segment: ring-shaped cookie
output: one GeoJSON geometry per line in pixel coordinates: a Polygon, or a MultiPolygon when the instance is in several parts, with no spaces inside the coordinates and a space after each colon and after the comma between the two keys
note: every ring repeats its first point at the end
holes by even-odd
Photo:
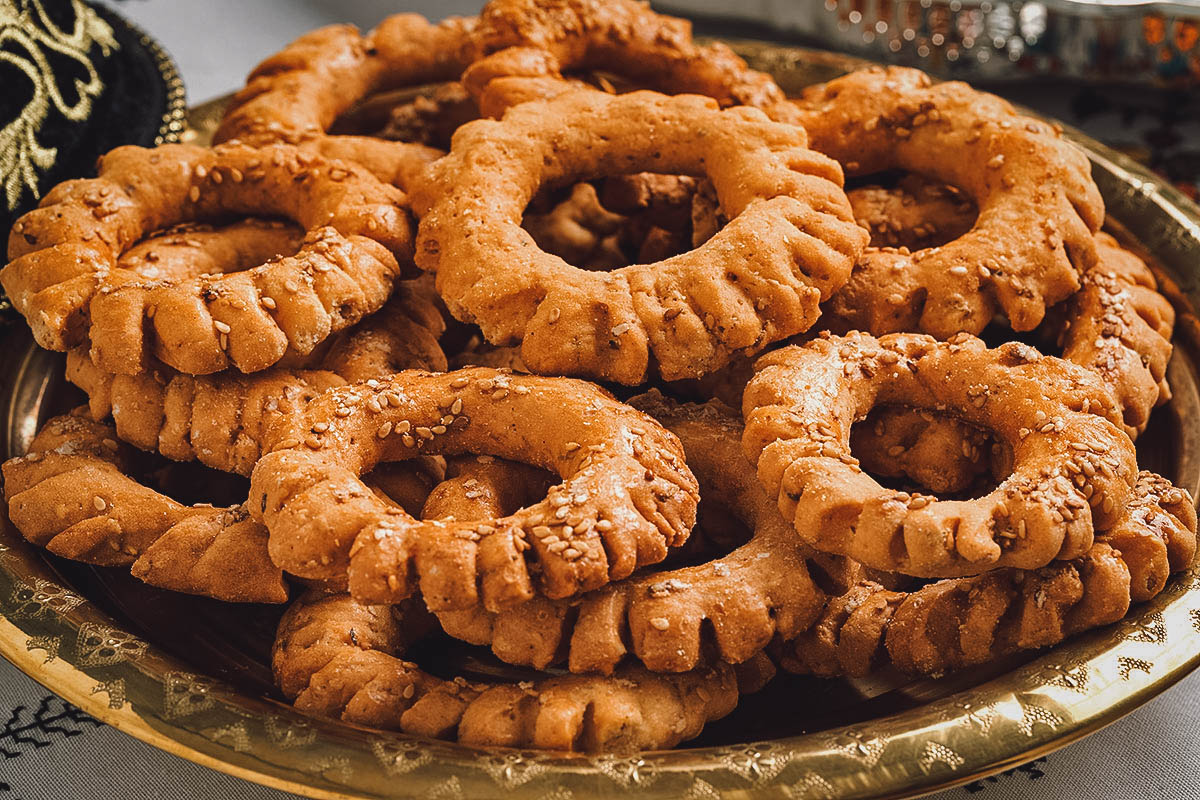
{"type": "Polygon", "coordinates": [[[808,328],[817,320],[818,304],[843,283],[868,234],[853,222],[836,163],[807,149],[803,129],[769,121],[761,112],[745,107],[719,110],[713,100],[692,95],[667,96],[645,91],[614,96],[587,89],[512,108],[501,121],[479,120],[458,129],[450,155],[432,165],[411,198],[420,218],[417,263],[437,276],[437,287],[455,317],[479,323],[489,341],[497,344],[522,343],[522,359],[536,372],[582,375],[636,384],[655,368],[666,378],[695,377],[716,369],[737,353],[755,353],[770,343],[808,328]],[[730,222],[699,248],[656,263],[630,266],[604,273],[584,271],[540,250],[521,226],[522,212],[539,187],[590,176],[640,172],[708,175],[730,222]]]}
{"type": "Polygon", "coordinates": [[[1166,379],[1167,366],[1173,350],[1171,340],[1175,316],[1172,304],[1156,290],[1157,282],[1149,267],[1133,253],[1123,248],[1109,234],[1101,233],[1095,238],[1099,262],[1083,276],[1081,288],[1058,311],[1063,326],[1059,338],[1063,358],[1096,372],[1109,387],[1118,402],[1126,432],[1135,438],[1147,426],[1153,408],[1170,400],[1171,392],[1166,379]]]}
{"type": "MultiPolygon", "coordinates": [[[[739,677],[728,663],[677,675],[661,675],[628,666],[612,677],[564,675],[510,683],[481,683],[436,677],[403,657],[409,645],[423,637],[423,612],[406,606],[367,606],[346,595],[321,596],[312,593],[297,599],[280,621],[271,660],[277,684],[298,709],[362,725],[476,745],[610,752],[667,748],[698,735],[706,723],[730,713],[739,699],[739,677]]],[[[768,658],[762,655],[754,666],[773,674],[768,658]]]]}
{"type": "Polygon", "coordinates": [[[694,521],[699,492],[677,439],[648,416],[617,401],[598,387],[577,380],[514,375],[484,367],[439,374],[408,371],[392,377],[333,389],[313,400],[295,420],[296,439],[278,442],[276,451],[262,457],[252,473],[250,506],[271,532],[272,559],[288,572],[315,579],[348,575],[351,594],[364,603],[399,602],[419,587],[426,604],[434,610],[472,607],[480,603],[493,611],[531,598],[537,589],[549,597],[565,597],[627,576],[637,567],[663,560],[669,548],[685,541],[694,521]],[[547,469],[564,479],[542,501],[503,518],[464,524],[438,520],[419,521],[383,503],[366,489],[359,477],[380,462],[404,460],[420,455],[453,455],[465,453],[492,455],[547,469]],[[539,576],[532,576],[529,561],[539,564],[539,576]]]}
{"type": "Polygon", "coordinates": [[[733,412],[720,403],[678,404],[653,390],[630,401],[678,436],[701,488],[701,496],[723,506],[751,530],[750,539],[729,553],[678,569],[650,570],[570,600],[547,600],[541,596],[499,614],[477,609],[438,613],[438,620],[452,637],[490,646],[500,660],[545,669],[564,655],[570,672],[612,673],[628,654],[655,672],[687,672],[712,655],[719,661],[742,663],[757,655],[774,637],[794,638],[814,621],[827,598],[808,575],[807,550],[763,490],[742,453],[742,425],[733,412]]]}
{"type": "Polygon", "coordinates": [[[235,602],[281,603],[287,600],[287,586],[280,571],[267,557],[267,530],[241,507],[219,508],[206,503],[188,507],[138,482],[125,471],[137,452],[117,440],[113,428],[76,413],[50,419],[34,439],[26,454],[3,463],[4,489],[9,519],[25,538],[59,556],[102,566],[129,566],[134,577],[158,587],[235,602]]]}
{"type": "Polygon", "coordinates": [[[892,591],[868,579],[829,601],[816,625],[786,645],[780,666],[790,671],[824,675],[865,675],[886,661],[909,673],[935,674],[980,664],[1014,652],[1050,646],[1075,633],[1117,621],[1126,615],[1131,603],[1143,602],[1162,592],[1171,573],[1190,567],[1196,548],[1196,511],[1192,497],[1156,474],[1140,472],[1125,515],[1081,557],[1034,570],[998,569],[976,576],[942,580],[910,592],[892,591]]]}
{"type": "Polygon", "coordinates": [[[687,672],[709,657],[734,664],[746,661],[761,651],[775,636],[791,640],[813,623],[827,598],[809,576],[806,560],[808,553],[756,479],[741,450],[741,424],[735,413],[716,401],[702,405],[674,403],[655,391],[631,400],[679,437],[691,468],[700,482],[701,496],[725,508],[751,531],[751,538],[728,553],[684,568],[650,570],[581,596],[564,600],[534,599],[498,614],[476,609],[438,613],[438,619],[449,635],[477,644],[487,644],[502,661],[544,669],[566,655],[566,666],[573,672],[611,673],[628,654],[655,672],[687,672]]]}
{"type": "Polygon", "coordinates": [[[846,555],[874,568],[927,577],[968,575],[1007,565],[1033,570],[1055,559],[1077,558],[1091,547],[1095,533],[1107,530],[1120,518],[1138,472],[1133,444],[1118,426],[1121,419],[1111,394],[1094,373],[1015,342],[989,350],[982,341],[963,333],[944,343],[921,334],[894,334],[876,339],[862,333],[783,348],[760,358],[743,397],[746,453],[757,463],[759,477],[801,536],[819,550],[846,555]],[[884,488],[860,468],[849,447],[851,425],[880,403],[941,411],[992,433],[1012,454],[1012,473],[990,492],[978,499],[949,501],[884,488]]]}
{"type": "Polygon", "coordinates": [[[629,80],[636,85],[668,93],[700,94],[714,98],[723,107],[739,105],[757,107],[780,122],[794,122],[799,114],[770,75],[752,69],[726,45],[719,43],[698,44],[693,40],[690,21],[654,12],[648,5],[632,0],[562,0],[553,4],[531,0],[493,0],[482,9],[474,34],[483,53],[490,54],[472,63],[462,80],[475,97],[494,79],[547,78],[560,79],[565,71],[600,70],[629,80]]]}
{"type": "Polygon", "coordinates": [[[402,284],[384,307],[354,327],[332,336],[315,352],[295,366],[273,368],[249,375],[223,373],[198,377],[180,374],[160,364],[144,374],[130,376],[107,373],[96,366],[84,348],[67,351],[66,378],[88,395],[91,416],[99,421],[111,415],[120,440],[178,461],[196,460],[213,469],[247,475],[270,445],[274,431],[286,426],[290,416],[299,413],[306,403],[326,389],[372,378],[385,377],[403,369],[445,370],[447,363],[438,341],[445,322],[426,294],[409,283],[402,284]]]}
{"type": "Polygon", "coordinates": [[[1007,102],[958,82],[933,84],[927,75],[912,68],[865,69],[806,90],[800,101],[802,125],[808,130],[812,147],[837,159],[851,176],[901,168],[957,187],[975,200],[979,214],[971,231],[940,246],[912,252],[868,248],[846,288],[832,299],[830,309],[850,327],[881,334],[905,331],[927,332],[943,339],[960,332],[979,334],[1000,309],[1016,331],[1032,330],[1042,319],[1048,306],[1063,300],[1078,289],[1080,276],[1097,262],[1093,235],[1104,221],[1104,204],[1091,175],[1087,156],[1048,124],[1017,113],[1007,102]]]}
{"type": "Polygon", "coordinates": [[[128,375],[145,372],[150,356],[188,374],[208,374],[233,366],[246,373],[266,369],[290,353],[305,355],[328,337],[381,307],[411,259],[411,227],[403,194],[350,164],[304,155],[291,146],[203,148],[185,145],[167,145],[153,149],[122,146],[101,159],[98,178],[61,183],[14,225],[7,248],[11,261],[0,273],[0,281],[16,309],[27,319],[40,346],[61,351],[90,342],[93,359],[104,370],[128,375]],[[168,281],[145,276],[146,264],[122,268],[119,259],[143,237],[179,223],[230,216],[283,216],[308,232],[298,253],[247,269],[168,281]]]}
{"type": "Polygon", "coordinates": [[[212,139],[216,144],[235,140],[254,145],[290,143],[325,156],[355,161],[386,182],[406,188],[422,168],[441,153],[426,145],[380,139],[372,136],[327,134],[339,117],[372,94],[456,79],[478,54],[471,35],[475,19],[452,17],[433,25],[417,14],[397,14],[386,18],[366,36],[350,25],[331,25],[307,33],[258,65],[250,74],[245,87],[234,96],[212,139]]]}

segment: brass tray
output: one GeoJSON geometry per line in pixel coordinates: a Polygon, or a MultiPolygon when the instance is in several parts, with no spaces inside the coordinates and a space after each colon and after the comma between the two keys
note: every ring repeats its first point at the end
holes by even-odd
{"type": "MultiPolygon", "coordinates": [[[[685,749],[634,755],[575,756],[543,752],[474,748],[369,730],[299,714],[274,696],[266,658],[279,608],[229,606],[151,589],[120,573],[58,560],[28,544],[0,518],[0,653],[43,685],[103,721],[168,752],[253,781],[317,798],[492,798],[502,794],[551,800],[611,797],[619,793],[665,798],[747,798],[908,797],[973,780],[1043,755],[1111,723],[1175,683],[1200,663],[1200,570],[1177,574],[1164,593],[1113,626],[1077,637],[1053,649],[936,680],[907,680],[891,674],[858,681],[828,681],[784,675],[685,749]]],[[[1143,466],[1161,471],[1195,494],[1200,487],[1200,395],[1196,375],[1200,349],[1189,301],[1200,301],[1200,208],[1132,162],[1082,135],[1071,134],[1089,153],[1116,232],[1147,251],[1182,313],[1169,375],[1175,395],[1138,444],[1143,466]]],[[[79,401],[62,380],[62,356],[37,350],[22,324],[0,333],[0,459],[22,452],[42,419],[79,401]]],[[[741,52],[790,91],[857,67],[861,62],[827,53],[741,42],[741,52]]],[[[211,132],[220,104],[194,108],[185,138],[201,142],[211,132]]],[[[431,656],[487,675],[502,669],[465,649],[431,656]]]]}

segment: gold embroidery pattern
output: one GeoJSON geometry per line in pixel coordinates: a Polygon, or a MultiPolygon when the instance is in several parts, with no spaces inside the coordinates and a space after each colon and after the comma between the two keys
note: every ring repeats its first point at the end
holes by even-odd
{"type": "Polygon", "coordinates": [[[57,149],[40,145],[37,136],[52,107],[66,120],[76,123],[87,119],[94,99],[103,91],[104,86],[89,55],[93,46],[98,45],[105,56],[119,48],[110,26],[79,0],[71,0],[76,22],[70,32],[60,29],[47,15],[40,0],[31,0],[25,9],[18,8],[14,0],[0,0],[0,47],[8,46],[12,49],[0,50],[0,62],[11,64],[25,74],[33,88],[32,98],[15,118],[0,131],[0,179],[3,183],[8,210],[13,210],[27,190],[38,198],[37,171],[51,168],[57,155],[57,149]],[[64,98],[47,57],[48,50],[76,61],[86,71],[87,81],[77,78],[73,82],[77,98],[72,104],[64,98]]]}

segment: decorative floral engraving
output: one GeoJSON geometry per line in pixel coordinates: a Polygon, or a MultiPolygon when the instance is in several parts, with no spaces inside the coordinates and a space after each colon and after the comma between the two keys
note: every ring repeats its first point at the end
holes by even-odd
{"type": "Polygon", "coordinates": [[[109,698],[108,703],[109,708],[116,709],[123,707],[126,701],[126,692],[124,679],[119,678],[107,681],[103,681],[99,683],[91,689],[91,694],[107,693],[109,698]]]}
{"type": "Polygon", "coordinates": [[[487,756],[481,759],[481,767],[501,786],[508,792],[526,783],[546,771],[546,766],[538,761],[537,757],[527,753],[512,752],[487,756]]]}
{"type": "Polygon", "coordinates": [[[84,666],[97,666],[110,665],[129,660],[135,660],[143,655],[148,646],[147,643],[127,632],[93,623],[85,623],[80,627],[77,638],[76,647],[80,659],[79,663],[84,666]]]}
{"type": "Polygon", "coordinates": [[[420,743],[412,741],[378,738],[371,742],[372,751],[388,776],[399,776],[425,766],[434,760],[428,747],[420,743]]]}
{"type": "Polygon", "coordinates": [[[32,587],[26,584],[17,584],[10,598],[11,608],[8,615],[13,618],[30,617],[39,617],[47,613],[58,615],[65,614],[84,602],[83,598],[73,592],[44,579],[36,579],[32,587]]]}

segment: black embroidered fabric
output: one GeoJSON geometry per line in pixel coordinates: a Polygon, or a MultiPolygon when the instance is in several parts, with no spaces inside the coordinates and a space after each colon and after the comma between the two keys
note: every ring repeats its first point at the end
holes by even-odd
{"type": "Polygon", "coordinates": [[[181,130],[184,105],[182,88],[171,61],[145,34],[106,6],[88,6],[79,0],[18,0],[0,7],[0,87],[0,228],[5,240],[12,223],[56,184],[66,179],[92,175],[98,155],[122,144],[155,145],[181,130]]]}

